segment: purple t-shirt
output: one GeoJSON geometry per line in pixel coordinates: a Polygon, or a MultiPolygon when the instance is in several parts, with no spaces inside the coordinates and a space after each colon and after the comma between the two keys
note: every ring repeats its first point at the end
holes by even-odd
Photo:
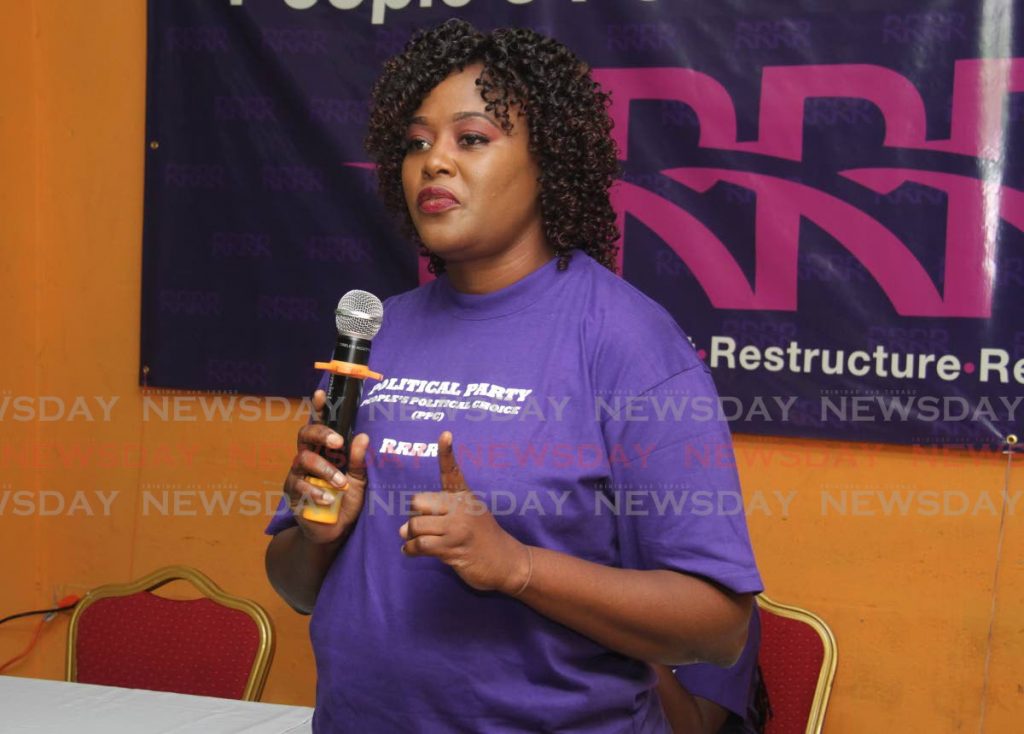
{"type": "MultiPolygon", "coordinates": [[[[453,432],[456,456],[467,482],[506,530],[523,542],[610,566],[641,569],[671,569],[712,579],[739,593],[762,589],[749,542],[727,426],[707,404],[716,396],[710,375],[673,319],[659,305],[579,251],[561,273],[553,260],[511,286],[483,296],[455,292],[446,277],[386,301],[382,328],[373,343],[369,367],[385,378],[366,381],[355,429],[370,435],[368,496],[359,521],[324,579],[310,625],[318,672],[316,732],[668,732],[650,666],[608,649],[503,594],[474,591],[438,559],[404,557],[398,532],[412,494],[440,489],[435,445],[442,430],[453,432]]],[[[266,529],[273,534],[295,522],[285,509],[266,529]]]]}
{"type": "Polygon", "coordinates": [[[741,656],[733,666],[724,668],[707,663],[702,663],[680,666],[673,671],[679,681],[688,692],[717,704],[729,712],[729,717],[718,734],[755,734],[758,730],[759,713],[756,707],[756,698],[758,675],[757,663],[761,637],[760,618],[755,605],[750,620],[747,641],[741,656]]]}

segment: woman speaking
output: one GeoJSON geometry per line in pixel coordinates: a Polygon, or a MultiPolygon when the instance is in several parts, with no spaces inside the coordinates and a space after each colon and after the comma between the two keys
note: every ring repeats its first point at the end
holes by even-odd
{"type": "Polygon", "coordinates": [[[681,397],[715,396],[709,373],[669,314],[613,273],[618,234],[608,192],[618,168],[605,95],[592,80],[587,65],[556,41],[521,28],[482,34],[463,21],[451,21],[413,37],[402,54],[388,61],[375,87],[367,147],[376,163],[383,200],[397,211],[437,277],[429,284],[387,300],[369,366],[386,380],[367,382],[345,475],[317,453],[341,438],[316,421],[299,431],[299,448],[284,486],[290,508],[342,498],[339,519],[333,524],[309,522],[287,507],[271,521],[267,566],[272,585],[294,608],[313,614],[310,631],[318,670],[316,732],[669,732],[650,663],[733,662],[744,647],[753,594],[760,591],[724,422],[687,417],[681,397]],[[384,412],[384,404],[442,400],[425,386],[445,384],[446,391],[438,411],[384,412]],[[307,475],[329,482],[333,490],[312,486],[307,475]]]}

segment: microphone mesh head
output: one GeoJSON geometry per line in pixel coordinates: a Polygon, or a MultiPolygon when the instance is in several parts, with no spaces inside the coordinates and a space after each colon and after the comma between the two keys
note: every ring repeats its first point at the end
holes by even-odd
{"type": "Polygon", "coordinates": [[[335,312],[336,318],[336,326],[339,333],[362,339],[371,340],[375,337],[381,326],[383,313],[382,301],[372,294],[361,290],[351,290],[342,297],[335,312]]]}

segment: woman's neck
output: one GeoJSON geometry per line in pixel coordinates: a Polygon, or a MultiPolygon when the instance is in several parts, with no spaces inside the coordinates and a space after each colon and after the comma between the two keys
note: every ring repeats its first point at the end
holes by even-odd
{"type": "Polygon", "coordinates": [[[499,290],[520,280],[544,265],[554,257],[554,250],[546,245],[540,246],[515,248],[492,256],[461,262],[446,262],[445,269],[452,287],[458,292],[470,294],[486,294],[499,290]]]}

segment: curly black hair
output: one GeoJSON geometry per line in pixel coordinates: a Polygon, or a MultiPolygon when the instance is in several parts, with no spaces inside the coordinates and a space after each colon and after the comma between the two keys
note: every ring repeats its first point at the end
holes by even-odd
{"type": "Polygon", "coordinates": [[[545,236],[559,258],[558,270],[567,268],[570,250],[577,247],[614,272],[619,234],[608,191],[619,171],[616,146],[610,135],[612,122],[608,113],[609,97],[590,76],[590,67],[561,43],[525,28],[499,29],[484,34],[464,20],[452,19],[412,36],[403,52],[385,62],[383,73],[374,86],[366,147],[377,166],[379,190],[384,202],[400,216],[407,234],[418,244],[421,254],[430,258],[430,272],[444,273],[444,260],[429,252],[414,229],[403,192],[401,175],[408,121],[430,91],[451,74],[478,62],[484,66],[477,84],[488,111],[496,116],[506,133],[512,129],[509,110],[517,107],[529,122],[529,149],[539,165],[540,201],[545,236]]]}

